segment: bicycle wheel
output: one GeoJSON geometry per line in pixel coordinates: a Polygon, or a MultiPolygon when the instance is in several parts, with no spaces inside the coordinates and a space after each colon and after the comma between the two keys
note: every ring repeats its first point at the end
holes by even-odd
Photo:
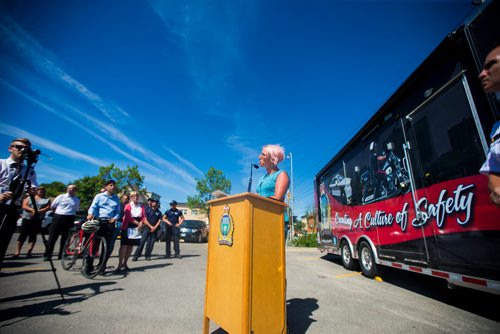
{"type": "Polygon", "coordinates": [[[76,262],[81,247],[80,238],[80,232],[75,232],[68,238],[65,244],[62,255],[61,260],[62,268],[65,270],[70,270],[76,262]]]}
{"type": "Polygon", "coordinates": [[[94,236],[92,240],[88,244],[85,249],[83,257],[82,271],[82,275],[89,279],[93,279],[104,267],[107,254],[107,246],[105,238],[101,236],[94,236]]]}

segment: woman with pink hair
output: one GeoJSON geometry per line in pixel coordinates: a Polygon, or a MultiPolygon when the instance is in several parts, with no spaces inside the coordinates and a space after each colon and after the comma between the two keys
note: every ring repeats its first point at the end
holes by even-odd
{"type": "Polygon", "coordinates": [[[286,172],[278,168],[278,164],[284,159],[285,155],[284,148],[277,144],[275,145],[265,145],[262,150],[259,156],[259,166],[266,168],[266,174],[260,178],[257,184],[256,191],[258,194],[264,197],[268,197],[283,201],[289,186],[289,178],[286,172]]]}

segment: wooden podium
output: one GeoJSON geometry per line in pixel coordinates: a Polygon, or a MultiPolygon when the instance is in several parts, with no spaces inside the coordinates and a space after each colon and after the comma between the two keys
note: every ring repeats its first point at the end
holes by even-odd
{"type": "Polygon", "coordinates": [[[286,285],[284,214],[285,203],[250,193],[244,193],[210,201],[210,231],[209,235],[203,333],[208,334],[211,320],[230,334],[245,333],[265,334],[286,333],[286,285]]]}

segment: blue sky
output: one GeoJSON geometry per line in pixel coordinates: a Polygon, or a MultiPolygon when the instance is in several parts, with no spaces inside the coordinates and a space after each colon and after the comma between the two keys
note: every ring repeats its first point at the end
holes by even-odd
{"type": "MultiPolygon", "coordinates": [[[[196,194],[196,178],[202,178],[210,166],[221,170],[232,183],[232,194],[246,191],[251,163],[256,163],[262,145],[279,142],[293,157],[293,172],[296,214],[301,215],[314,204],[313,179],[316,174],[405,80],[431,51],[476,8],[470,0],[442,1],[231,0],[201,1],[160,0],[156,1],[54,1],[1,0],[0,5],[0,139],[6,149],[12,137],[26,136],[47,156],[41,156],[36,168],[39,182],[60,181],[66,183],[84,176],[97,174],[99,166],[114,163],[120,167],[138,165],[148,189],[162,195],[162,208],[172,199],[184,202],[187,196],[196,194]]],[[[286,159],[279,166],[290,173],[290,160],[286,159]]],[[[254,170],[254,185],[265,170],[254,170]]]]}

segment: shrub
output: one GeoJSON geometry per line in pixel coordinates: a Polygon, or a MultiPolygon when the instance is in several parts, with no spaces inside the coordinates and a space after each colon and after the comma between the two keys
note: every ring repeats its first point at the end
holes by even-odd
{"type": "Polygon", "coordinates": [[[309,233],[311,234],[306,234],[294,240],[292,240],[291,245],[297,247],[318,247],[317,238],[317,234],[315,233],[309,233]]]}

